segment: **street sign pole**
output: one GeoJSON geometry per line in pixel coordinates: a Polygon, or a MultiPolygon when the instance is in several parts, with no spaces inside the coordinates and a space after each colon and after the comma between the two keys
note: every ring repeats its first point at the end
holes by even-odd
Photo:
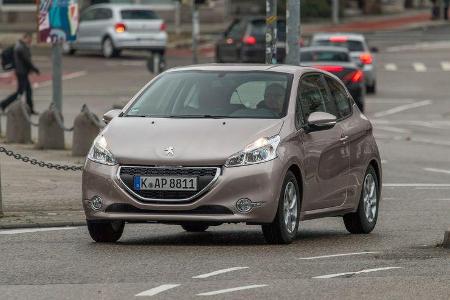
{"type": "Polygon", "coordinates": [[[301,37],[300,30],[300,0],[287,0],[286,13],[286,18],[287,22],[286,27],[286,64],[299,65],[300,61],[300,41],[301,37]]]}
{"type": "Polygon", "coordinates": [[[334,25],[339,23],[339,0],[333,0],[332,7],[332,17],[334,25]]]}
{"type": "Polygon", "coordinates": [[[60,41],[54,41],[52,44],[52,90],[53,102],[56,109],[60,112],[62,112],[62,46],[60,41]]]}
{"type": "Polygon", "coordinates": [[[195,0],[192,0],[192,49],[193,55],[192,60],[194,65],[198,63],[198,57],[197,50],[199,34],[200,29],[199,26],[199,21],[198,8],[195,0]]]}
{"type": "Polygon", "coordinates": [[[266,64],[276,64],[277,62],[276,56],[277,48],[277,0],[266,0],[266,64]]]}
{"type": "Polygon", "coordinates": [[[1,173],[0,175],[0,218],[3,217],[3,212],[2,197],[2,193],[1,178],[1,173]]]}

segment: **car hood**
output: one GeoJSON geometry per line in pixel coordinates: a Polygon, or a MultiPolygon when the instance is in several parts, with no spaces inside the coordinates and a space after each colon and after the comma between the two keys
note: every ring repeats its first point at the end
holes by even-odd
{"type": "Polygon", "coordinates": [[[247,145],[262,137],[269,137],[279,133],[284,121],[280,119],[203,119],[145,118],[115,117],[105,129],[103,134],[107,141],[108,147],[120,164],[194,166],[216,166],[223,165],[228,157],[241,150],[247,145]],[[173,147],[174,156],[169,156],[165,150],[169,147],[173,147]]]}

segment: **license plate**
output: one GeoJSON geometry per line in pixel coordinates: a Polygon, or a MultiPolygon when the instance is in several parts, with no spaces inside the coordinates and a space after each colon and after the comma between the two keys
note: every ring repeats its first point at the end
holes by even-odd
{"type": "Polygon", "coordinates": [[[144,176],[134,176],[134,189],[138,190],[175,191],[196,191],[198,181],[197,177],[189,177],[167,176],[150,176],[152,177],[144,176]]]}

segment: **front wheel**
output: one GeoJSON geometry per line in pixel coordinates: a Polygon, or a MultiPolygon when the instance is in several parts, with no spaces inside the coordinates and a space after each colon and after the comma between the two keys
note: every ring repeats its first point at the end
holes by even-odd
{"type": "Polygon", "coordinates": [[[379,202],[379,184],[377,175],[373,167],[369,166],[365,174],[361,193],[358,208],[356,212],[344,215],[343,219],[346,228],[350,233],[357,234],[367,234],[374,230],[377,221],[379,202]]]}
{"type": "Polygon", "coordinates": [[[264,237],[267,243],[272,244],[290,244],[295,238],[298,231],[300,212],[300,195],[298,182],[294,174],[290,170],[284,180],[279,200],[278,208],[276,216],[272,223],[262,225],[262,229],[264,237]]]}
{"type": "Polygon", "coordinates": [[[89,233],[92,239],[97,242],[102,243],[113,243],[120,239],[121,235],[122,236],[125,224],[123,221],[93,221],[87,220],[87,225],[89,233]]]}
{"type": "Polygon", "coordinates": [[[107,37],[103,40],[102,45],[102,53],[105,58],[109,58],[119,56],[120,52],[116,49],[115,48],[113,41],[108,37],[107,37]]]}

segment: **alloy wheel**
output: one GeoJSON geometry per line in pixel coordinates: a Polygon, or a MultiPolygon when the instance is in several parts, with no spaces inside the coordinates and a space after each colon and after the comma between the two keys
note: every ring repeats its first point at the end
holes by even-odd
{"type": "Polygon", "coordinates": [[[297,192],[294,184],[291,180],[285,187],[284,196],[284,221],[286,229],[289,233],[293,233],[295,229],[297,222],[298,213],[297,207],[298,203],[297,198],[297,192]]]}
{"type": "Polygon", "coordinates": [[[363,195],[364,211],[368,222],[373,222],[376,216],[377,208],[377,189],[375,180],[372,174],[368,173],[364,180],[363,195]]]}

